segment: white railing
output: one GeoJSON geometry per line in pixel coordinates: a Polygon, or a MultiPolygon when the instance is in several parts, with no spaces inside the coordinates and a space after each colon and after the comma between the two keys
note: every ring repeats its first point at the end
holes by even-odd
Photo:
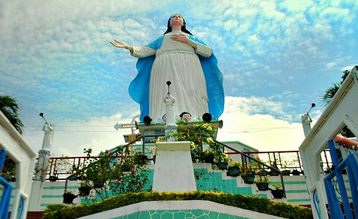
{"type": "Polygon", "coordinates": [[[323,181],[324,176],[321,169],[321,152],[327,148],[327,142],[334,139],[338,132],[345,126],[346,126],[352,131],[355,136],[358,136],[358,67],[355,66],[345,80],[329,104],[303,142],[300,147],[300,151],[305,172],[307,185],[310,193],[312,209],[314,218],[328,218],[326,190],[325,189],[323,181]]]}

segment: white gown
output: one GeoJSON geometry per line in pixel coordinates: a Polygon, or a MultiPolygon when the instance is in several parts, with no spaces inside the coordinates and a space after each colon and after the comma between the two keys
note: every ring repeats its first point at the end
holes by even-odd
{"type": "Polygon", "coordinates": [[[174,109],[175,116],[177,116],[183,112],[190,112],[193,118],[200,117],[205,113],[208,112],[208,99],[205,79],[199,58],[197,54],[208,57],[212,54],[212,50],[208,47],[199,43],[195,43],[195,49],[191,46],[171,39],[170,36],[175,33],[169,33],[165,35],[160,49],[156,50],[146,47],[133,47],[132,55],[139,58],[142,58],[156,54],[156,57],[151,72],[149,102],[149,116],[155,121],[160,120],[165,113],[165,106],[164,99],[167,93],[167,87],[166,82],[171,80],[170,91],[171,95],[175,98],[174,109]]]}

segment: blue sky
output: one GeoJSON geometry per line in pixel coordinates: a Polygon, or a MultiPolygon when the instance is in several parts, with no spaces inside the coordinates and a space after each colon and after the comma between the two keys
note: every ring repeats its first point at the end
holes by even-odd
{"type": "Polygon", "coordinates": [[[204,1],[162,1],[68,1],[46,1],[36,0],[24,1],[2,0],[0,5],[0,95],[12,95],[22,106],[21,117],[26,125],[24,137],[36,152],[41,146],[43,120],[37,115],[43,111],[47,119],[55,124],[54,154],[81,153],[82,148],[89,147],[100,149],[110,148],[123,142],[121,134],[130,130],[116,131],[112,126],[117,122],[129,122],[139,111],[137,104],[130,99],[127,91],[129,83],[136,75],[135,65],[136,60],[125,51],[112,47],[109,43],[113,38],[135,45],[144,45],[159,36],[165,31],[167,19],[174,13],[181,13],[187,21],[187,28],[213,48],[224,76],[224,86],[226,99],[225,112],[222,117],[224,124],[220,139],[238,140],[263,150],[274,149],[297,149],[303,139],[303,133],[300,124],[300,115],[308,110],[313,101],[318,105],[312,112],[312,117],[318,117],[323,110],[322,96],[325,90],[340,79],[343,68],[357,64],[358,50],[357,37],[358,33],[357,18],[358,4],[355,0],[331,1],[290,0],[286,1],[204,1]]]}

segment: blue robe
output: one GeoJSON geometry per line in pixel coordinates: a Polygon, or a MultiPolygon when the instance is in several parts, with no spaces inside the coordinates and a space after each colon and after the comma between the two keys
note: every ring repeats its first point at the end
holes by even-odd
{"type": "MultiPolygon", "coordinates": [[[[218,67],[216,58],[213,53],[211,56],[207,58],[199,55],[198,54],[204,74],[205,79],[208,98],[208,103],[209,113],[213,116],[213,120],[217,120],[223,112],[224,108],[224,102],[223,79],[222,73],[218,67]]],[[[144,58],[139,58],[137,62],[136,66],[138,73],[136,77],[131,81],[129,88],[129,94],[133,100],[140,104],[140,113],[141,111],[140,121],[143,121],[144,116],[149,115],[149,87],[151,75],[151,71],[155,56],[155,55],[144,58]]],[[[161,36],[149,44],[147,46],[157,51],[161,46],[164,36],[161,36]]],[[[202,41],[192,35],[188,35],[189,38],[194,41],[205,45],[202,41]]]]}

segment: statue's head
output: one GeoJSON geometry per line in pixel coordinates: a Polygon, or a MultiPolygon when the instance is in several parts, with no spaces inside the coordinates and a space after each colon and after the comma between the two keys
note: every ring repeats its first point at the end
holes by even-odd
{"type": "Polygon", "coordinates": [[[183,120],[188,122],[189,121],[192,119],[192,115],[188,112],[183,112],[180,114],[180,118],[183,120]]]}
{"type": "Polygon", "coordinates": [[[168,21],[169,22],[169,26],[171,27],[175,24],[183,26],[185,25],[185,21],[183,17],[181,17],[183,16],[179,14],[175,14],[171,16],[168,21]]]}
{"type": "Polygon", "coordinates": [[[168,33],[172,31],[172,27],[173,23],[177,20],[182,21],[181,31],[186,33],[192,35],[186,28],[186,24],[185,20],[182,15],[181,15],[178,13],[174,14],[168,19],[167,25],[167,29],[164,34],[168,33]]]}

